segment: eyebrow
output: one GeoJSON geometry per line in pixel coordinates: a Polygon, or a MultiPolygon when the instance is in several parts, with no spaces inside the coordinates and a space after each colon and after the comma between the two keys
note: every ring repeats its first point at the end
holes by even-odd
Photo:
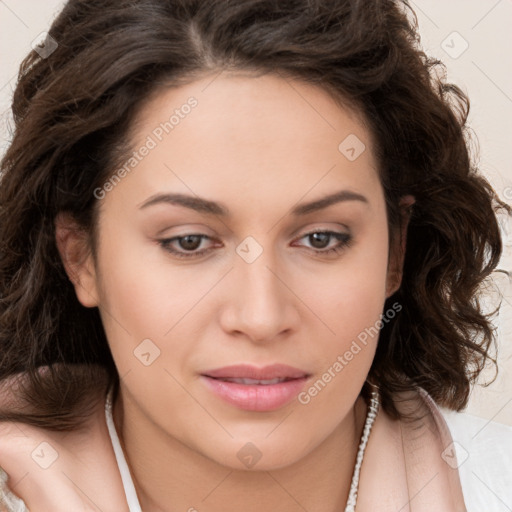
{"type": "MultiPolygon", "coordinates": [[[[188,208],[200,213],[215,215],[226,217],[230,216],[229,209],[221,203],[190,195],[175,193],[165,193],[161,194],[156,194],[147,199],[139,208],[142,209],[159,204],[169,204],[188,208]]],[[[342,190],[316,200],[298,205],[292,209],[291,214],[295,216],[303,216],[326,208],[334,204],[346,201],[358,201],[369,204],[368,198],[358,193],[347,190],[342,190]]]]}

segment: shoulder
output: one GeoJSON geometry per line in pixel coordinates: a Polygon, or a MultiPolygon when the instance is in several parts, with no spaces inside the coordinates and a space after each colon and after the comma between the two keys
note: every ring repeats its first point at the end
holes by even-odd
{"type": "Polygon", "coordinates": [[[482,510],[490,510],[498,512],[509,512],[512,508],[512,426],[491,421],[463,412],[458,412],[440,409],[450,429],[453,440],[453,450],[456,454],[456,461],[468,507],[468,512],[478,512],[482,510]]]}
{"type": "Polygon", "coordinates": [[[359,499],[363,510],[395,511],[401,509],[414,497],[414,510],[435,510],[466,511],[462,489],[457,469],[448,466],[442,456],[444,450],[451,442],[450,432],[438,408],[430,396],[420,389],[413,389],[393,394],[392,399],[400,417],[389,415],[384,407],[379,410],[368,443],[366,455],[361,468],[360,489],[359,499]]]}

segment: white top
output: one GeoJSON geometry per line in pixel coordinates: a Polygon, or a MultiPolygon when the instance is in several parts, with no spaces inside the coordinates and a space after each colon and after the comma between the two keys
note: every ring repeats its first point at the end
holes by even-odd
{"type": "Polygon", "coordinates": [[[468,512],[512,512],[512,426],[487,420],[464,412],[456,412],[440,408],[450,430],[455,448],[463,494],[468,512]]]}
{"type": "Polygon", "coordinates": [[[113,394],[109,391],[105,404],[106,422],[117,462],[121,476],[129,509],[130,512],[142,512],[130,471],[124,455],[114,423],[112,413],[112,404],[111,400],[113,394]]]}
{"type": "MultiPolygon", "coordinates": [[[[480,418],[466,413],[459,413],[439,408],[447,423],[454,443],[463,493],[468,512],[512,512],[512,427],[480,418]]],[[[106,404],[106,416],[108,428],[121,476],[130,512],[142,512],[130,472],[114,425],[109,394],[106,404]]]]}

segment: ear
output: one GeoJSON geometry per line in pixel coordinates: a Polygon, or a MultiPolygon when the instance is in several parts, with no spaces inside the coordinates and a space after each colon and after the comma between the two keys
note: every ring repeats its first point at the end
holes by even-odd
{"type": "Polygon", "coordinates": [[[403,267],[405,255],[407,235],[407,228],[409,223],[411,212],[411,207],[415,202],[415,198],[411,195],[406,195],[401,198],[399,203],[400,215],[400,227],[397,234],[394,238],[393,244],[390,248],[387,278],[386,295],[387,299],[400,288],[403,274],[403,267]]]}
{"type": "Polygon", "coordinates": [[[84,307],[96,307],[99,303],[97,289],[96,271],[93,258],[90,251],[87,234],[68,213],[60,212],[55,219],[55,228],[56,244],[65,270],[71,282],[73,283],[78,300],[84,307]]]}

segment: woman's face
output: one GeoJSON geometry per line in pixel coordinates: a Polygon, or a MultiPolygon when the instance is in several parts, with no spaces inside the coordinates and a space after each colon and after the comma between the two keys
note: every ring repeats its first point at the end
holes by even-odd
{"type": "Polygon", "coordinates": [[[394,291],[388,267],[388,234],[385,204],[369,133],[355,114],[341,108],[320,88],[270,75],[257,77],[220,75],[160,93],[145,106],[134,126],[134,159],[97,193],[101,204],[96,267],[90,258],[79,272],[78,298],[86,306],[98,306],[121,381],[121,390],[126,410],[138,411],[157,431],[224,465],[242,468],[247,456],[260,458],[257,468],[285,466],[305,456],[347,421],[369,370],[374,354],[384,301],[394,291]],[[295,378],[283,384],[224,382],[221,377],[259,377],[243,369],[239,375],[220,368],[244,364],[258,369],[277,364],[296,368],[293,375],[281,369],[267,376],[295,378]]]}

